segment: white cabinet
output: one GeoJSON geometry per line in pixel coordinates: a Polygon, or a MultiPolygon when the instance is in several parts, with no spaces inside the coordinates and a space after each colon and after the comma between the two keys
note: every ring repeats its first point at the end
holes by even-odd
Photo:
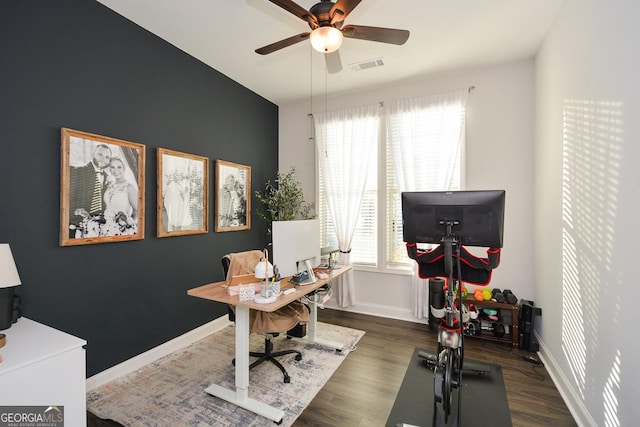
{"type": "Polygon", "coordinates": [[[86,363],[84,346],[86,341],[55,329],[25,318],[21,318],[7,330],[0,332],[6,335],[6,346],[0,349],[0,353],[4,359],[0,366],[0,406],[64,406],[65,426],[86,426],[86,363]]]}

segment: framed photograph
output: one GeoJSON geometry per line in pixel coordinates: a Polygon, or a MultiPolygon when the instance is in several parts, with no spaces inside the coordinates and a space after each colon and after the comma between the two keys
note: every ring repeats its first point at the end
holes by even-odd
{"type": "Polygon", "coordinates": [[[208,158],[161,148],[158,148],[157,155],[157,237],[166,237],[193,234],[200,234],[207,233],[209,229],[208,199],[209,189],[209,163],[208,158]]]}
{"type": "Polygon", "coordinates": [[[82,245],[144,239],[145,182],[145,145],[65,128],[61,128],[61,185],[60,204],[61,208],[60,239],[60,246],[82,245]]]}
{"type": "Polygon", "coordinates": [[[251,228],[251,212],[250,208],[251,192],[251,167],[220,160],[216,160],[216,181],[215,218],[215,232],[221,232],[247,230],[251,228]]]}

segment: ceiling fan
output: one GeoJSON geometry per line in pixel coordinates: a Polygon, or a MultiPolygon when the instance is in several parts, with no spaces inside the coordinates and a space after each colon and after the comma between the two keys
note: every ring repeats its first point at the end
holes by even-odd
{"type": "Polygon", "coordinates": [[[409,31],[396,29],[355,25],[347,25],[343,27],[344,21],[351,11],[359,4],[362,0],[337,0],[335,3],[329,0],[322,0],[311,7],[308,11],[291,0],[268,0],[306,22],[313,31],[301,33],[254,50],[257,54],[265,55],[310,38],[314,50],[325,53],[328,73],[335,73],[341,71],[342,66],[338,50],[342,43],[343,37],[400,45],[404,44],[410,35],[409,31]]]}

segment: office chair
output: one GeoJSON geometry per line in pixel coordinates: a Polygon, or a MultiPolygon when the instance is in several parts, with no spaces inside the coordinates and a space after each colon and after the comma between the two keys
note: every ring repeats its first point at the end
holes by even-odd
{"type": "MultiPolygon", "coordinates": [[[[295,360],[300,361],[303,355],[297,350],[284,350],[273,352],[272,338],[288,331],[300,323],[309,321],[309,312],[307,307],[296,301],[274,312],[266,312],[254,310],[250,310],[250,333],[263,333],[265,337],[265,347],[264,352],[249,352],[250,356],[259,358],[249,365],[250,370],[266,361],[270,362],[279,368],[283,375],[285,383],[290,383],[290,377],[284,367],[276,358],[284,355],[295,354],[295,360]]],[[[246,274],[253,273],[253,268],[263,255],[260,250],[224,255],[221,260],[225,279],[230,280],[229,273],[233,257],[244,257],[246,266],[239,271],[233,271],[239,274],[246,274]]],[[[230,320],[235,322],[235,313],[232,306],[228,304],[228,315],[230,320]]],[[[231,362],[235,365],[235,359],[231,362]]]]}

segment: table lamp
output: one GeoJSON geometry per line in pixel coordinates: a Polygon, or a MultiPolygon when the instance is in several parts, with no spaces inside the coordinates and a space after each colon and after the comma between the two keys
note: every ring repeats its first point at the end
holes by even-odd
{"type": "Polygon", "coordinates": [[[262,279],[260,296],[254,297],[254,301],[258,303],[268,303],[273,302],[278,298],[274,296],[268,297],[267,295],[269,287],[269,279],[274,276],[273,265],[269,262],[268,257],[268,253],[267,249],[264,249],[264,256],[256,265],[254,269],[254,274],[255,278],[262,279]]]}
{"type": "Polygon", "coordinates": [[[15,264],[9,244],[3,242],[0,246],[0,330],[8,329],[12,325],[13,313],[14,295],[15,287],[22,284],[15,264]]]}

